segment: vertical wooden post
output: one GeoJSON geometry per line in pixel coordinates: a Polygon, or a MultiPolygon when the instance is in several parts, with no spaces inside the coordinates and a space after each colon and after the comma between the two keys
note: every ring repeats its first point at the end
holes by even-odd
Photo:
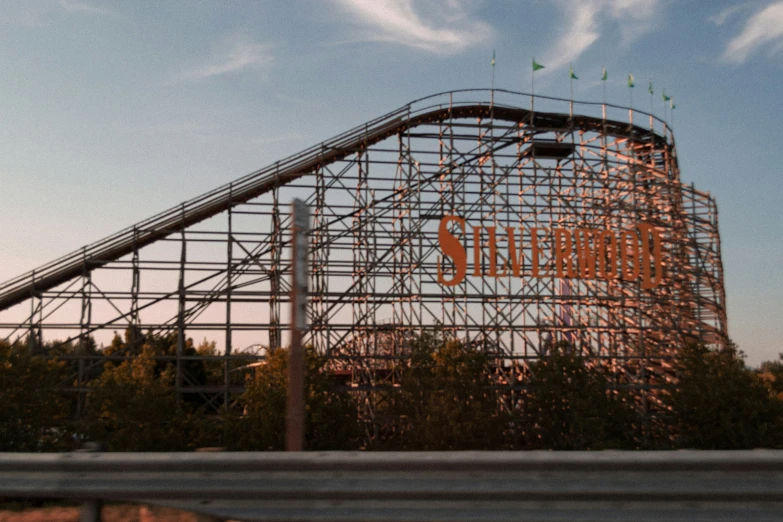
{"type": "Polygon", "coordinates": [[[291,344],[288,365],[288,385],[286,419],[286,451],[300,451],[304,450],[305,404],[305,356],[302,344],[302,338],[307,329],[308,256],[309,209],[303,201],[294,198],[292,206],[293,219],[292,241],[291,320],[291,344]]]}
{"type": "Polygon", "coordinates": [[[187,252],[187,246],[185,228],[183,223],[181,234],[181,252],[179,268],[178,299],[177,328],[176,363],[176,369],[175,382],[177,402],[177,408],[181,408],[183,381],[183,363],[181,359],[184,355],[185,345],[186,341],[185,334],[185,309],[186,305],[185,294],[185,276],[187,252]]]}
{"type": "Polygon", "coordinates": [[[223,365],[224,389],[224,411],[228,412],[230,403],[229,387],[230,385],[230,358],[232,351],[232,296],[233,274],[233,226],[232,207],[233,183],[229,185],[229,204],[227,212],[227,254],[226,277],[226,334],[223,365]]]}

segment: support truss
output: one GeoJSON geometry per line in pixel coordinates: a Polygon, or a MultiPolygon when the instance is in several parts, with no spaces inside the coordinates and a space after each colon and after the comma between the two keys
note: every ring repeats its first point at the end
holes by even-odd
{"type": "MultiPolygon", "coordinates": [[[[229,405],[231,394],[241,391],[241,381],[233,377],[231,359],[252,361],[263,356],[255,348],[287,345],[291,225],[287,202],[299,196],[312,207],[310,330],[305,340],[332,359],[333,370],[358,390],[367,390],[364,412],[373,418],[373,388],[397,384],[411,337],[433,327],[491,353],[498,385],[514,388],[525,377],[527,361],[546,356],[550,343],[565,340],[597,363],[611,369],[616,385],[649,390],[665,384],[670,360],[684,343],[695,341],[718,347],[727,341],[725,297],[716,204],[708,194],[681,183],[671,129],[652,116],[610,105],[582,104],[537,96],[533,114],[528,95],[503,91],[457,91],[420,100],[359,127],[0,285],[0,338],[41,348],[55,340],[76,346],[75,389],[82,390],[91,366],[102,359],[87,354],[89,342],[108,344],[115,332],[126,333],[131,345],[146,332],[174,335],[177,392],[222,397],[215,402],[229,405]],[[650,291],[635,281],[533,277],[531,245],[520,244],[522,277],[468,277],[452,288],[436,282],[440,256],[438,225],[444,215],[459,215],[472,227],[629,229],[641,221],[652,224],[663,234],[665,282],[650,291]],[[186,339],[213,339],[222,350],[224,378],[218,386],[195,386],[187,371],[186,339]]],[[[506,237],[496,238],[499,266],[508,266],[506,237]]],[[[484,232],[479,239],[486,270],[491,240],[484,232]]],[[[551,238],[543,238],[545,253],[552,249],[551,238]]],[[[553,260],[545,256],[543,269],[551,270],[553,260]]],[[[473,237],[468,233],[462,239],[471,250],[473,237]]]]}

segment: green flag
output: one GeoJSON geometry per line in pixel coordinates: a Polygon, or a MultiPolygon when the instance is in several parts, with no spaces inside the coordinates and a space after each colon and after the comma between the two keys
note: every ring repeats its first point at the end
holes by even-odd
{"type": "Polygon", "coordinates": [[[634,82],[634,78],[632,74],[630,72],[628,76],[627,86],[630,88],[634,88],[635,86],[634,82]]]}
{"type": "Polygon", "coordinates": [[[539,70],[544,68],[546,66],[537,63],[535,60],[535,58],[533,58],[532,63],[532,70],[535,71],[539,70]]]}
{"type": "Polygon", "coordinates": [[[604,67],[602,70],[602,74],[601,81],[607,81],[608,77],[607,69],[604,67]]]}
{"type": "Polygon", "coordinates": [[[570,66],[569,69],[569,75],[570,79],[578,80],[578,78],[574,72],[572,66],[570,66]]]}
{"type": "Polygon", "coordinates": [[[494,67],[496,62],[495,57],[495,51],[493,48],[493,53],[491,62],[491,66],[493,66],[494,67]]]}
{"type": "Polygon", "coordinates": [[[663,101],[670,101],[671,99],[671,97],[666,94],[664,89],[662,92],[662,95],[663,101]]]}
{"type": "Polygon", "coordinates": [[[653,87],[653,85],[651,81],[649,82],[648,91],[651,95],[654,94],[653,87]]]}
{"type": "Polygon", "coordinates": [[[676,106],[673,101],[673,96],[670,100],[670,109],[672,109],[672,110],[676,108],[676,106]]]}

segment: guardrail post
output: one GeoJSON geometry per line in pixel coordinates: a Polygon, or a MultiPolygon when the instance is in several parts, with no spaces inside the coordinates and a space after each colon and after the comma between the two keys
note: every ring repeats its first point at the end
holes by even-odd
{"type": "MultiPolygon", "coordinates": [[[[102,513],[103,501],[100,499],[91,499],[89,500],[85,500],[81,507],[80,518],[80,522],[102,522],[102,513]]],[[[81,450],[77,450],[77,452],[104,452],[107,448],[105,442],[86,442],[81,450]]]]}

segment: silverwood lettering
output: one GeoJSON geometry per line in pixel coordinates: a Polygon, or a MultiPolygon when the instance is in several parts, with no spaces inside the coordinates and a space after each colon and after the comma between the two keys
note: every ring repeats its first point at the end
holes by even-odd
{"type": "Polygon", "coordinates": [[[589,228],[551,228],[535,227],[527,229],[511,227],[469,226],[462,217],[447,215],[441,219],[438,231],[439,248],[453,266],[447,270],[442,257],[438,258],[437,282],[445,286],[454,286],[464,281],[468,273],[468,253],[471,253],[472,269],[470,275],[474,277],[521,277],[525,274],[537,278],[548,277],[563,278],[640,281],[642,289],[651,289],[660,285],[663,279],[662,245],[660,232],[652,224],[640,223],[629,229],[617,231],[589,228]]]}

